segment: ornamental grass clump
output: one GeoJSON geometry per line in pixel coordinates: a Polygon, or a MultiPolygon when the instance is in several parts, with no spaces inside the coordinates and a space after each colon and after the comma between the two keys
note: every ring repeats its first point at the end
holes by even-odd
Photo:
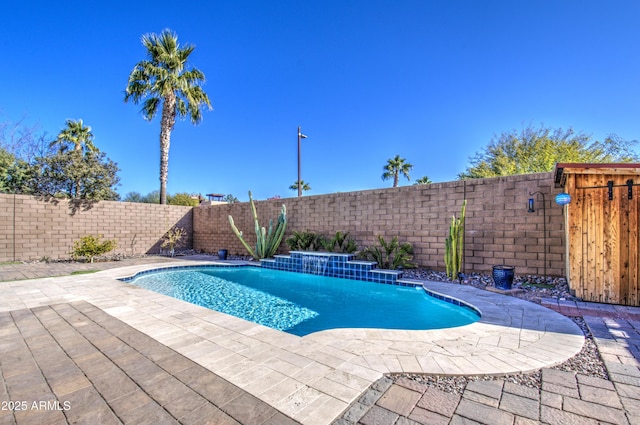
{"type": "Polygon", "coordinates": [[[103,242],[100,241],[102,235],[95,236],[90,235],[83,237],[79,240],[74,242],[74,247],[71,253],[73,259],[76,260],[82,257],[88,259],[90,263],[94,263],[94,258],[116,249],[117,245],[115,240],[107,240],[103,242]]]}

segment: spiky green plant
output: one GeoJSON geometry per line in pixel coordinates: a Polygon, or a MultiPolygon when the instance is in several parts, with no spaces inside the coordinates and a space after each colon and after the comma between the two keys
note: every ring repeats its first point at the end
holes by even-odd
{"type": "Polygon", "coordinates": [[[451,280],[455,280],[461,272],[464,252],[464,234],[465,226],[466,204],[466,200],[464,200],[461,209],[460,218],[452,217],[449,230],[449,233],[445,241],[445,256],[446,274],[451,280]]]}
{"type": "Polygon", "coordinates": [[[337,231],[333,237],[329,239],[325,239],[323,243],[323,248],[328,251],[331,252],[354,253],[358,247],[356,242],[350,237],[348,232],[337,231]]]}
{"type": "Polygon", "coordinates": [[[382,236],[378,236],[378,245],[368,247],[363,250],[360,255],[366,259],[377,262],[379,268],[386,269],[394,269],[414,267],[415,265],[410,262],[412,260],[414,252],[413,246],[407,242],[400,244],[397,236],[393,237],[391,241],[387,242],[382,236]]]}
{"type": "Polygon", "coordinates": [[[283,203],[276,227],[273,226],[273,220],[269,220],[269,226],[268,230],[260,226],[254,201],[253,200],[251,191],[249,191],[249,196],[252,213],[254,221],[255,231],[257,240],[255,250],[244,240],[242,232],[238,230],[234,223],[233,217],[229,214],[228,218],[233,231],[252,257],[257,260],[270,257],[274,255],[282,241],[286,227],[287,222],[286,211],[286,207],[283,203]]]}
{"type": "Polygon", "coordinates": [[[286,242],[289,246],[290,250],[297,251],[317,251],[326,244],[326,239],[321,235],[314,232],[308,231],[298,232],[300,231],[293,231],[293,233],[290,237],[286,239],[286,242]]]}

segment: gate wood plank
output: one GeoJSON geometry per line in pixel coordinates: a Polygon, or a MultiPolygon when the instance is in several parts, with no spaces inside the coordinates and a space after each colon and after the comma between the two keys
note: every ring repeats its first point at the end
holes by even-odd
{"type": "MultiPolygon", "coordinates": [[[[620,206],[623,201],[621,196],[623,194],[619,187],[614,189],[614,199],[610,201],[605,201],[603,207],[603,251],[604,255],[603,272],[603,280],[605,287],[605,291],[609,290],[610,297],[607,302],[618,303],[621,298],[621,284],[617,276],[619,276],[619,237],[618,233],[619,225],[619,216],[620,206]]],[[[608,179],[613,176],[607,176],[608,179]]]]}
{"type": "Polygon", "coordinates": [[[640,289],[639,285],[640,273],[640,248],[639,244],[640,236],[640,187],[634,186],[632,190],[632,194],[633,198],[630,202],[628,211],[629,223],[629,235],[628,240],[629,252],[628,268],[629,298],[628,305],[636,306],[640,306],[640,289]]]}
{"type": "MultiPolygon", "coordinates": [[[[595,218],[595,209],[600,206],[598,201],[601,189],[587,190],[586,196],[585,213],[586,225],[583,230],[586,234],[587,238],[586,255],[585,262],[587,267],[586,274],[586,285],[589,301],[602,301],[602,293],[597,282],[596,269],[596,252],[597,248],[596,237],[596,231],[598,224],[595,218]]],[[[584,176],[585,186],[596,186],[597,179],[589,179],[588,176],[584,176]]]]}

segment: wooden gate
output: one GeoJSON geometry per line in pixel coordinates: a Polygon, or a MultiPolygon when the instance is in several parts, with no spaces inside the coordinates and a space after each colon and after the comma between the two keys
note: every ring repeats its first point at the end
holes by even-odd
{"type": "Polygon", "coordinates": [[[572,198],[565,211],[567,250],[567,277],[571,290],[579,297],[587,301],[636,306],[640,305],[640,289],[638,284],[640,272],[639,244],[640,184],[640,164],[556,164],[556,186],[563,188],[572,198]]]}

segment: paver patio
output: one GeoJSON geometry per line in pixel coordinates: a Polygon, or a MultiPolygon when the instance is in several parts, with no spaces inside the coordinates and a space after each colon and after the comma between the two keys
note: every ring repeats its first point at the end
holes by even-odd
{"type": "MultiPolygon", "coordinates": [[[[209,376],[235,386],[242,392],[238,400],[252,400],[275,408],[272,417],[289,418],[304,424],[328,424],[339,416],[387,372],[495,374],[532,370],[559,363],[578,351],[582,343],[580,331],[571,321],[545,308],[512,298],[460,285],[429,283],[431,290],[446,292],[460,299],[468,299],[483,312],[483,321],[465,327],[440,331],[335,330],[321,332],[301,338],[199,307],[120,282],[115,279],[155,266],[137,265],[86,275],[7,282],[0,284],[0,309],[13,318],[23,314],[60,316],[68,307],[81,312],[85,306],[103,319],[118,322],[161,350],[170,350],[193,367],[201,368],[200,377],[209,376]]],[[[113,362],[131,382],[119,373],[113,373],[135,393],[134,384],[144,390],[149,383],[144,381],[150,370],[153,383],[173,382],[175,392],[193,405],[213,407],[235,420],[239,420],[222,406],[180,378],[180,371],[166,370],[167,376],[162,378],[161,366],[149,357],[145,360],[132,354],[128,363],[113,362]],[[141,361],[149,371],[133,377],[125,370],[138,362],[133,359],[141,361]]],[[[395,413],[399,420],[410,420],[411,414],[402,417],[416,397],[417,415],[446,415],[428,409],[426,396],[445,397],[425,390],[423,394],[400,397],[403,411],[395,413]]],[[[520,394],[500,398],[497,407],[508,417],[509,410],[532,409],[533,404],[520,394]]],[[[182,414],[198,415],[196,410],[180,413],[178,408],[168,408],[164,390],[152,394],[142,391],[175,420],[182,414]]],[[[477,396],[475,400],[462,399],[455,408],[473,410],[478,403],[494,409],[477,396]]],[[[389,408],[395,393],[409,395],[403,390],[395,390],[381,402],[389,408]]],[[[107,359],[113,347],[95,345],[107,359]]],[[[98,387],[109,388],[115,384],[97,379],[98,387]]],[[[629,400],[636,393],[621,386],[629,400]]],[[[567,405],[578,409],[582,405],[569,401],[567,405]]],[[[8,333],[4,318],[0,332],[8,333]]],[[[76,344],[66,346],[73,353],[76,344]]],[[[183,423],[197,423],[194,417],[183,423]]]]}
{"type": "Polygon", "coordinates": [[[609,380],[547,368],[542,369],[542,385],[540,390],[502,380],[469,382],[462,395],[446,392],[403,377],[394,383],[389,378],[383,377],[371,386],[341,417],[334,421],[334,425],[374,424],[423,425],[456,424],[475,424],[488,425],[501,424],[516,425],[539,424],[559,425],[640,424],[640,308],[583,303],[562,302],[564,308],[579,309],[583,313],[599,313],[600,316],[583,316],[597,344],[609,376],[609,380]]]}
{"type": "Polygon", "coordinates": [[[0,423],[37,424],[72,423],[117,424],[121,423],[154,424],[184,423],[195,424],[293,424],[297,423],[270,406],[188,359],[86,302],[80,301],[0,313],[2,336],[2,354],[0,365],[3,381],[0,399],[13,402],[13,407],[0,410],[0,423]]]}

